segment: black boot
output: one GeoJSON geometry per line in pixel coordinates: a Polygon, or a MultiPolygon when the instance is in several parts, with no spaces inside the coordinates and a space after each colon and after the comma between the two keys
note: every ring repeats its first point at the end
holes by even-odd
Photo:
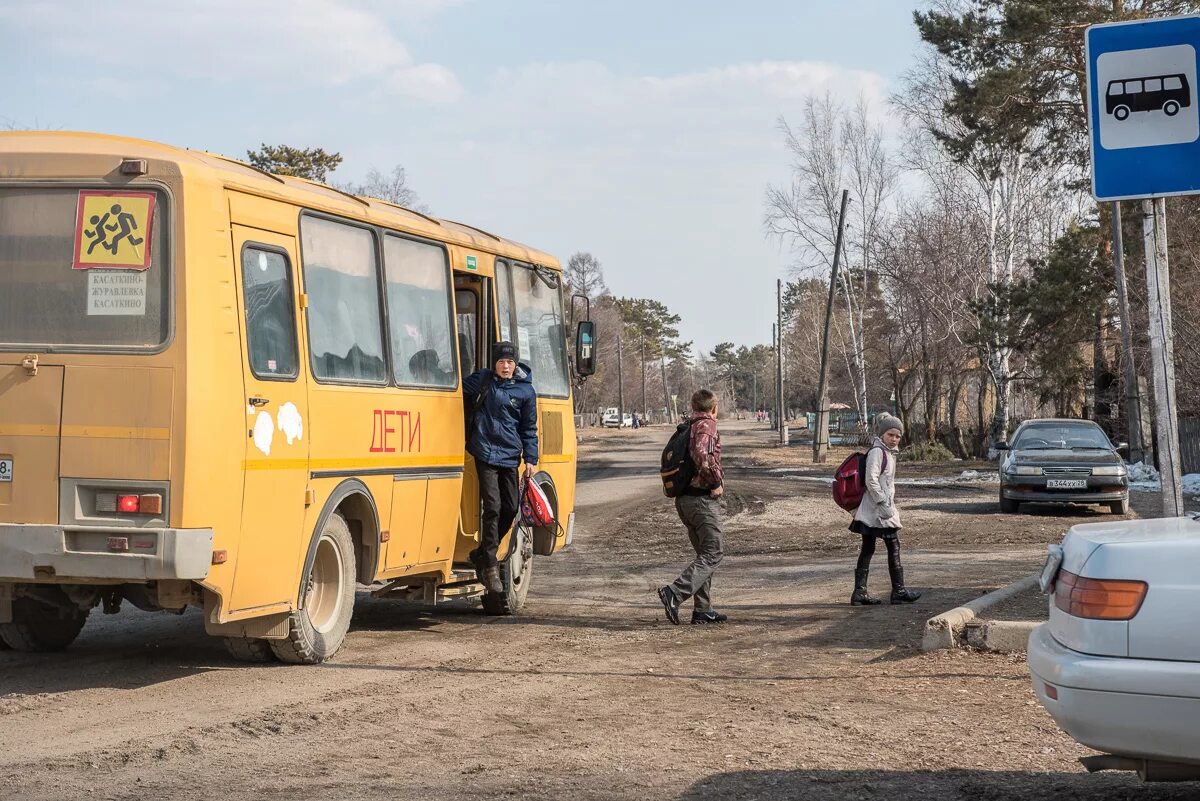
{"type": "Polygon", "coordinates": [[[911,603],[917,600],[921,597],[921,593],[914,591],[905,588],[903,568],[896,568],[891,570],[892,588],[890,599],[890,604],[911,603]]]}
{"type": "Polygon", "coordinates": [[[860,568],[855,570],[855,587],[850,601],[851,605],[877,605],[881,604],[881,600],[870,596],[867,590],[867,586],[869,573],[869,569],[864,569],[860,568]]]}

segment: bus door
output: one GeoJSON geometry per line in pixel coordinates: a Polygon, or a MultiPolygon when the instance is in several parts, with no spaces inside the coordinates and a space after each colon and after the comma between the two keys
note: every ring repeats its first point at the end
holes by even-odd
{"type": "MultiPolygon", "coordinates": [[[[489,294],[491,279],[476,275],[455,275],[455,297],[460,363],[464,379],[476,370],[490,366],[490,349],[493,341],[489,294]]],[[[463,539],[456,550],[455,561],[467,561],[467,554],[474,546],[479,537],[481,518],[481,501],[474,461],[468,454],[465,459],[461,509],[462,532],[467,539],[463,539]]],[[[464,411],[467,417],[471,416],[476,398],[463,395],[464,411]]]]}
{"type": "Polygon", "coordinates": [[[234,580],[228,608],[238,611],[294,600],[298,545],[303,521],[308,474],[308,402],[297,337],[296,314],[295,238],[236,225],[232,226],[243,360],[242,365],[245,410],[243,506],[234,580]]]}

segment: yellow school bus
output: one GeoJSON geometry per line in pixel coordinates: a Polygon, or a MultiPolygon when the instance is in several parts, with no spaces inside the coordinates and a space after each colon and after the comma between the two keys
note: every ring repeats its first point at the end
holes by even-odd
{"type": "MultiPolygon", "coordinates": [[[[63,649],[76,638],[91,609],[203,610],[205,626],[240,660],[315,663],[332,656],[346,636],[359,584],[378,594],[433,600],[483,594],[466,557],[479,538],[480,500],[471,458],[465,453],[463,376],[487,364],[490,345],[501,338],[516,342],[537,388],[541,458],[536,479],[552,501],[558,524],[529,530],[517,525],[501,544],[503,595],[483,597],[485,611],[502,615],[520,610],[530,586],[534,555],[553,555],[573,539],[576,454],[560,265],[551,256],[484,231],[298,178],[277,176],[216,155],[103,134],[0,132],[0,647],[34,651],[63,649]]],[[[586,375],[593,354],[580,351],[575,368],[586,375]]]]}

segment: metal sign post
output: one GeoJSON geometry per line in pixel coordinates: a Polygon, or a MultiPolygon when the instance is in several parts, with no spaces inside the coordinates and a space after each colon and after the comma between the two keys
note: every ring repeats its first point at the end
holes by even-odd
{"type": "Polygon", "coordinates": [[[1188,16],[1091,26],[1085,34],[1093,195],[1099,200],[1142,199],[1149,321],[1155,401],[1156,450],[1162,481],[1163,516],[1182,516],[1181,466],[1175,391],[1173,342],[1164,196],[1200,194],[1200,103],[1197,96],[1197,53],[1200,49],[1200,16],[1188,16]]]}

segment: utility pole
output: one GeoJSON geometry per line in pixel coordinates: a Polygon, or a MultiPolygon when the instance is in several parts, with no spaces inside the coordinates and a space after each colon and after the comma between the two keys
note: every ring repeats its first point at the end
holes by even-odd
{"type": "Polygon", "coordinates": [[[777,320],[775,326],[777,332],[776,339],[777,343],[776,352],[776,373],[777,393],[776,402],[779,437],[780,444],[786,446],[789,442],[788,428],[785,420],[783,376],[782,367],[783,362],[782,331],[782,280],[777,278],[777,320]]]}
{"type": "Polygon", "coordinates": [[[813,454],[813,463],[824,464],[827,458],[829,445],[828,438],[829,404],[827,393],[827,386],[831,324],[843,238],[846,212],[849,199],[849,191],[844,189],[842,193],[837,233],[831,271],[830,285],[827,302],[820,360],[818,395],[817,430],[814,435],[813,454]]]}
{"type": "Polygon", "coordinates": [[[1144,462],[1145,458],[1145,447],[1142,439],[1141,404],[1134,354],[1132,334],[1132,323],[1124,262],[1123,237],[1120,201],[1112,203],[1112,232],[1114,271],[1121,323],[1123,380],[1125,391],[1125,413],[1128,430],[1129,458],[1130,463],[1144,462]]]}
{"type": "Polygon", "coordinates": [[[667,379],[665,352],[665,346],[661,354],[661,368],[663,384],[664,400],[664,409],[670,423],[674,423],[674,416],[672,413],[672,408],[668,386],[667,379]]]}
{"type": "Polygon", "coordinates": [[[618,429],[622,426],[623,422],[625,405],[624,394],[621,327],[618,323],[617,330],[618,368],[618,429]]]}
{"type": "Polygon", "coordinates": [[[643,331],[641,339],[641,367],[642,389],[642,411],[643,423],[648,422],[647,386],[646,381],[645,335],[643,331]]]}
{"type": "Polygon", "coordinates": [[[776,358],[776,374],[774,380],[772,400],[773,409],[772,422],[772,429],[776,429],[779,424],[779,407],[778,403],[779,389],[779,383],[778,368],[779,356],[778,329],[777,323],[772,323],[772,350],[776,358]]]}
{"type": "Polygon", "coordinates": [[[1165,198],[1142,200],[1143,228],[1146,264],[1147,298],[1154,385],[1156,434],[1155,449],[1158,457],[1162,488],[1163,517],[1181,517],[1184,511],[1182,495],[1179,441],[1177,424],[1170,283],[1167,247],[1165,198]]]}

